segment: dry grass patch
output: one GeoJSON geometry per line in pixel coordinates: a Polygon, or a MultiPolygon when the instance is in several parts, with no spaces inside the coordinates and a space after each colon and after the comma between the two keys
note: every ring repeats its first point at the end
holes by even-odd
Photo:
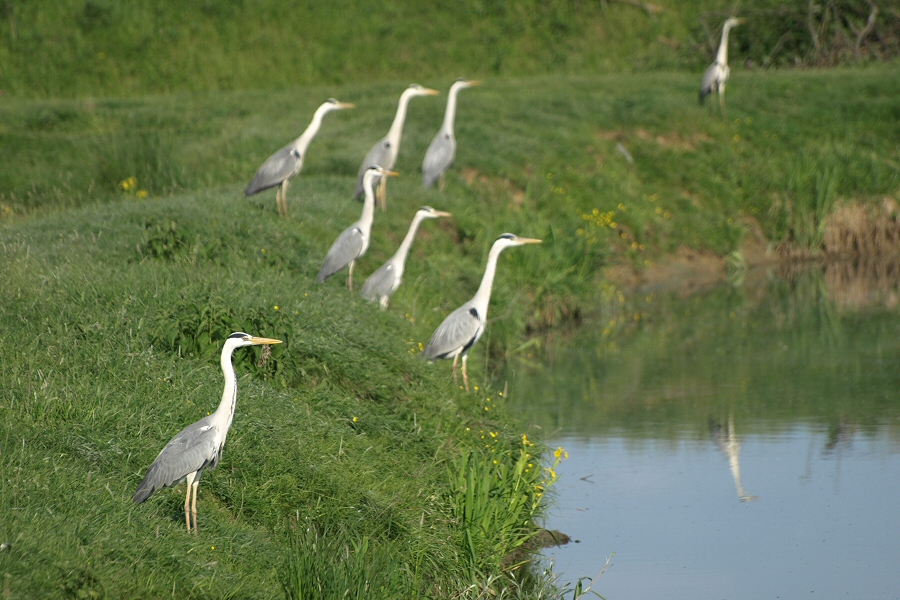
{"type": "Polygon", "coordinates": [[[891,254],[897,254],[900,249],[900,214],[896,200],[891,197],[884,197],[879,204],[870,203],[864,204],[858,202],[848,203],[840,206],[826,219],[823,243],[825,253],[832,256],[873,256],[891,254]]]}

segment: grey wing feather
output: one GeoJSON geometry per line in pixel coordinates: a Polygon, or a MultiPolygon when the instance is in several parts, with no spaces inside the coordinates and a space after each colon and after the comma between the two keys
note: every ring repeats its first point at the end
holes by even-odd
{"type": "Polygon", "coordinates": [[[700,92],[700,102],[702,103],[705,97],[709,95],[713,92],[717,77],[717,71],[718,63],[713,63],[705,72],[702,80],[700,92]]]}
{"type": "Polygon", "coordinates": [[[381,297],[392,295],[396,271],[391,261],[388,261],[373,273],[366,281],[362,289],[362,296],[369,301],[380,301],[381,297]]]}
{"type": "Polygon", "coordinates": [[[441,174],[449,168],[453,162],[455,158],[456,145],[454,137],[449,133],[441,130],[432,141],[427,150],[423,162],[422,170],[423,172],[423,183],[425,187],[430,187],[437,181],[441,174]]]}
{"type": "Polygon", "coordinates": [[[358,180],[354,196],[357,198],[363,197],[364,193],[363,178],[367,169],[372,166],[379,166],[388,169],[393,168],[391,158],[391,149],[388,139],[384,138],[375,144],[366,156],[360,166],[358,173],[358,180]]]}
{"type": "Polygon", "coordinates": [[[145,477],[139,485],[133,496],[133,502],[138,503],[143,502],[159,489],[176,484],[189,474],[209,466],[210,470],[215,467],[220,457],[220,449],[215,446],[215,431],[209,424],[209,419],[205,418],[185,428],[165,446],[149,469],[145,477]]]}
{"type": "Polygon", "coordinates": [[[353,225],[340,234],[336,241],[332,245],[325,258],[324,263],[317,277],[317,283],[322,283],[329,277],[338,271],[349,265],[349,263],[359,257],[363,250],[364,244],[362,233],[357,225],[353,225]]]}
{"type": "Polygon", "coordinates": [[[244,192],[245,196],[249,196],[269,188],[279,185],[286,179],[293,177],[299,169],[301,164],[301,157],[293,151],[293,147],[289,145],[283,148],[268,158],[258,170],[252,181],[248,185],[244,192]]]}
{"type": "Polygon", "coordinates": [[[474,309],[466,303],[449,315],[435,331],[423,352],[423,356],[427,359],[435,359],[442,358],[455,351],[470,346],[478,335],[480,323],[477,317],[472,313],[474,309]]]}

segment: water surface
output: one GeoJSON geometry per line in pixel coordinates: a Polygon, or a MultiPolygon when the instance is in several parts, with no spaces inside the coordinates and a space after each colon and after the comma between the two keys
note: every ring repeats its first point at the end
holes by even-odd
{"type": "Polygon", "coordinates": [[[900,322],[896,270],[847,264],[785,273],[757,272],[753,277],[687,296],[677,293],[643,293],[603,309],[598,318],[577,329],[541,339],[541,348],[511,364],[507,373],[511,402],[551,444],[566,447],[571,458],[560,466],[556,500],[547,525],[580,541],[545,552],[565,581],[598,574],[609,554],[616,554],[595,589],[609,600],[644,598],[900,598],[900,322]]]}

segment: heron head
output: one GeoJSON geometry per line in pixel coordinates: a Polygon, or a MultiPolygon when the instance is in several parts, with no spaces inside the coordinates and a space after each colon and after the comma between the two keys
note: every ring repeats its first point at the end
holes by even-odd
{"type": "Polygon", "coordinates": [[[338,110],[355,108],[355,104],[341,102],[333,98],[329,98],[323,106],[327,106],[331,110],[338,110]]]}
{"type": "Polygon", "coordinates": [[[364,175],[364,180],[371,180],[376,177],[387,176],[399,176],[399,173],[382,167],[380,166],[375,165],[368,167],[364,175]]]}
{"type": "Polygon", "coordinates": [[[281,344],[282,340],[268,338],[256,337],[243,332],[235,332],[230,335],[226,341],[226,345],[230,344],[233,347],[241,347],[253,345],[268,345],[281,344]]]}
{"type": "Polygon", "coordinates": [[[470,80],[463,78],[458,78],[453,84],[461,88],[475,87],[476,86],[481,85],[482,82],[479,80],[470,80]]]}
{"type": "Polygon", "coordinates": [[[429,206],[423,206],[416,212],[423,218],[432,218],[449,217],[453,215],[449,212],[441,211],[437,210],[429,206]]]}
{"type": "Polygon", "coordinates": [[[507,247],[519,246],[529,244],[535,244],[542,243],[542,240],[538,239],[520,237],[514,234],[508,233],[502,233],[493,244],[495,245],[499,245],[504,248],[507,247]]]}
{"type": "Polygon", "coordinates": [[[418,96],[439,95],[439,91],[419,85],[414,83],[409,86],[405,92],[410,94],[414,96],[418,96]]]}

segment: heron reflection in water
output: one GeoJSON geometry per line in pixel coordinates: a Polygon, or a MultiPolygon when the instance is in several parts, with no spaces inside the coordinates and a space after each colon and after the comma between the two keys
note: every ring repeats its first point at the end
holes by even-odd
{"type": "Polygon", "coordinates": [[[720,449],[728,458],[738,497],[741,502],[750,502],[758,500],[758,496],[747,494],[742,483],[740,468],[740,444],[735,431],[733,411],[729,416],[727,426],[724,426],[719,422],[711,418],[709,422],[710,436],[720,449]]]}

